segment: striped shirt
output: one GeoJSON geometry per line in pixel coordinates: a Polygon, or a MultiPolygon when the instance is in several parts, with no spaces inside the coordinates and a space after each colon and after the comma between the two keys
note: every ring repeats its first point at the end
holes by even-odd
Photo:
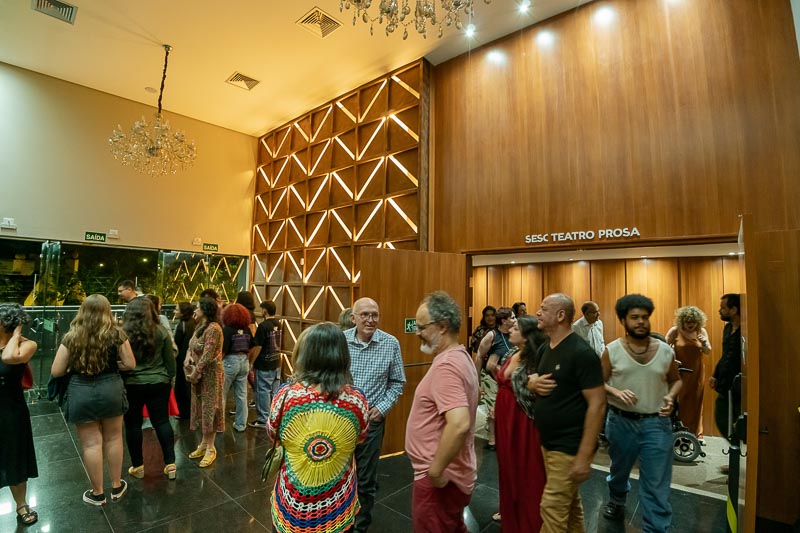
{"type": "Polygon", "coordinates": [[[399,343],[395,337],[379,329],[375,330],[370,341],[366,344],[356,337],[356,328],[352,328],[344,332],[350,351],[350,370],[353,377],[355,387],[363,391],[366,397],[370,408],[375,407],[385,416],[397,401],[403,390],[406,381],[399,343]]]}

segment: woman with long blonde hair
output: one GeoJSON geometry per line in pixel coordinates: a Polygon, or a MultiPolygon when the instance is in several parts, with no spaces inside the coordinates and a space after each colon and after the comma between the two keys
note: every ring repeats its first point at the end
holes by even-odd
{"type": "Polygon", "coordinates": [[[83,493],[83,500],[91,505],[100,506],[106,503],[103,482],[103,460],[105,455],[111,480],[111,499],[115,501],[123,497],[128,485],[121,477],[123,454],[122,430],[123,416],[128,407],[124,386],[119,371],[135,369],[136,362],[126,335],[118,326],[111,313],[109,301],[101,294],[92,294],[84,301],[57,351],[50,373],[55,377],[63,376],[68,372],[72,373],[68,386],[64,414],[68,421],[75,424],[82,448],[82,455],[92,487],[83,493]]]}

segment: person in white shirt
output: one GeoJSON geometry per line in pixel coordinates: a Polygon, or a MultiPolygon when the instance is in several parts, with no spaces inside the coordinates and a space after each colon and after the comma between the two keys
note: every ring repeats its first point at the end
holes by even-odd
{"type": "Polygon", "coordinates": [[[602,356],[605,346],[604,339],[603,324],[599,317],[599,307],[597,303],[590,301],[586,301],[581,307],[581,311],[583,316],[572,324],[572,330],[575,332],[589,344],[599,357],[602,356]]]}

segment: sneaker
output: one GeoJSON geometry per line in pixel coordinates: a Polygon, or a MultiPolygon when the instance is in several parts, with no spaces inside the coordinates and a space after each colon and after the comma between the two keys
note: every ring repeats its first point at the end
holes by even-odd
{"type": "Polygon", "coordinates": [[[264,422],[253,421],[248,423],[249,428],[250,427],[257,428],[266,428],[266,423],[264,422]]]}
{"type": "Polygon", "coordinates": [[[106,499],[104,493],[102,493],[99,495],[94,495],[92,490],[90,489],[83,493],[83,501],[89,504],[96,506],[101,506],[106,504],[106,499]]]}
{"type": "Polygon", "coordinates": [[[248,404],[248,408],[251,409],[255,409],[256,407],[256,402],[254,401],[250,401],[248,404]]]}
{"type": "Polygon", "coordinates": [[[123,479],[119,488],[112,488],[111,493],[111,497],[112,501],[119,501],[123,496],[126,491],[128,486],[127,482],[123,479]]]}
{"type": "Polygon", "coordinates": [[[235,416],[236,412],[235,410],[231,410],[228,412],[229,416],[235,416]]]}
{"type": "Polygon", "coordinates": [[[608,502],[603,509],[603,517],[610,520],[619,521],[624,518],[624,505],[612,502],[608,502]]]}
{"type": "Polygon", "coordinates": [[[233,430],[240,433],[246,431],[246,427],[241,427],[241,428],[234,426],[233,425],[233,430]]]}

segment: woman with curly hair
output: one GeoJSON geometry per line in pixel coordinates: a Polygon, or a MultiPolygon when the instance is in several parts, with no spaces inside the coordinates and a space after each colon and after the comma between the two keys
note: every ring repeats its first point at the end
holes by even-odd
{"type": "Polygon", "coordinates": [[[222,350],[223,338],[222,329],[218,321],[218,307],[216,299],[206,295],[200,299],[199,304],[194,313],[194,317],[198,324],[194,334],[190,340],[189,348],[184,365],[188,382],[192,382],[191,411],[190,429],[194,430],[201,429],[202,441],[195,450],[188,455],[192,459],[202,458],[199,467],[204,468],[213,464],[216,458],[215,434],[225,430],[223,389],[224,381],[224,371],[222,361],[222,350]]]}
{"type": "Polygon", "coordinates": [[[22,337],[22,327],[29,322],[29,317],[18,304],[4,303],[0,305],[0,348],[2,355],[0,362],[0,439],[0,488],[9,486],[16,504],[16,518],[19,525],[28,526],[37,522],[39,515],[27,504],[27,480],[38,476],[30,417],[23,393],[22,380],[26,365],[36,352],[38,343],[22,337]]]}
{"type": "Polygon", "coordinates": [[[121,477],[123,455],[122,432],[123,415],[128,409],[127,397],[119,371],[133,370],[137,365],[126,335],[117,325],[111,313],[109,301],[101,294],[92,294],[84,301],[57,351],[51,370],[52,377],[60,377],[71,371],[72,375],[67,389],[65,415],[68,421],[75,424],[81,444],[83,460],[93,488],[83,492],[83,500],[91,505],[100,506],[106,503],[103,485],[103,459],[105,455],[111,480],[111,499],[115,501],[123,497],[128,485],[121,477]]]}
{"type": "Polygon", "coordinates": [[[223,334],[223,364],[225,376],[223,397],[226,402],[232,386],[235,388],[235,415],[233,427],[234,431],[242,432],[246,429],[248,414],[247,391],[247,380],[250,368],[249,353],[251,345],[252,335],[250,328],[250,313],[243,305],[235,303],[225,307],[222,314],[223,334]]]}
{"type": "Polygon", "coordinates": [[[124,417],[127,444],[132,465],[127,471],[132,477],[140,479],[144,477],[144,460],[142,452],[142,429],[143,415],[142,408],[145,406],[161,447],[165,465],[163,472],[169,479],[175,479],[176,473],[173,430],[169,420],[168,408],[171,389],[171,381],[176,371],[175,351],[169,331],[156,321],[157,317],[154,304],[147,298],[136,298],[129,302],[123,316],[123,330],[127,335],[136,360],[136,368],[124,374],[125,387],[130,406],[124,417]]]}
{"type": "Polygon", "coordinates": [[[534,358],[539,347],[548,337],[537,327],[538,321],[534,316],[524,316],[519,318],[509,331],[509,341],[516,348],[512,356],[508,358],[497,373],[498,389],[495,406],[496,428],[496,448],[499,478],[500,513],[496,514],[492,519],[501,520],[503,532],[535,533],[539,531],[542,525],[540,505],[546,478],[538,431],[533,419],[533,394],[526,389],[529,374],[536,373],[534,358]]]}
{"type": "Polygon", "coordinates": [[[681,378],[683,384],[678,395],[679,414],[682,422],[703,442],[702,408],[704,392],[705,372],[705,363],[702,356],[711,352],[711,346],[708,339],[708,334],[705,328],[707,318],[704,312],[695,306],[684,306],[675,311],[675,324],[666,334],[667,343],[674,347],[676,359],[680,362],[680,367],[691,369],[692,372],[682,373],[681,378]]]}

